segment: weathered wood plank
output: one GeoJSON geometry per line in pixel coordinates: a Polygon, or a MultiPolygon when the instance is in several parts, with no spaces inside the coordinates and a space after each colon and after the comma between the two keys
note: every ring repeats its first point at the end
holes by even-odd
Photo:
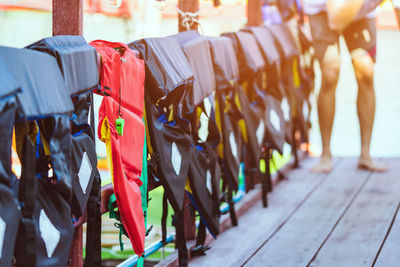
{"type": "MultiPolygon", "coordinates": [[[[370,172],[356,170],[357,160],[353,158],[345,158],[318,188],[303,204],[296,212],[266,244],[262,246],[258,252],[246,262],[246,266],[306,266],[339,220],[367,180],[370,172]]],[[[334,266],[344,266],[335,264],[334,266]]]]}
{"type": "MultiPolygon", "coordinates": [[[[385,242],[374,266],[376,267],[380,267],[395,266],[399,265],[400,261],[400,212],[397,211],[397,215],[387,238],[385,242]]],[[[396,176],[399,177],[399,175],[396,176]]]]}
{"type": "MultiPolygon", "coordinates": [[[[323,246],[310,266],[370,266],[372,265],[389,229],[395,215],[400,199],[400,181],[399,176],[400,172],[399,159],[386,160],[392,171],[382,174],[372,174],[368,181],[353,202],[323,246]]],[[[386,266],[399,266],[400,260],[393,265],[383,265],[386,266]]],[[[398,259],[400,252],[398,249],[395,254],[398,259]]],[[[396,241],[400,241],[399,236],[396,241]]],[[[396,247],[399,248],[399,242],[396,247]]]]}
{"type": "MultiPolygon", "coordinates": [[[[261,190],[260,185],[256,185],[255,189],[245,194],[242,200],[235,204],[235,211],[238,218],[239,218],[255,205],[259,201],[261,200],[261,190]]],[[[275,173],[272,177],[272,184],[274,188],[283,181],[282,177],[286,177],[293,169],[293,164],[294,160],[292,159],[282,168],[280,169],[280,173],[275,173]]],[[[154,266],[174,267],[178,265],[178,255],[177,250],[166,258],[162,260],[154,266]]],[[[220,219],[220,233],[226,231],[231,225],[230,214],[223,214],[220,219]]],[[[299,155],[299,160],[302,162],[306,160],[306,159],[311,160],[306,153],[300,152],[299,155]]],[[[211,242],[215,240],[212,236],[208,233],[206,238],[205,245],[210,245],[211,242]]],[[[187,241],[187,246],[188,250],[194,247],[195,243],[191,241],[187,241]]],[[[315,159],[311,161],[315,164],[315,159]]],[[[337,162],[336,158],[334,162],[337,162]]],[[[307,166],[308,169],[311,166],[307,166]]],[[[191,260],[190,256],[188,260],[191,260]]]]}
{"type": "Polygon", "coordinates": [[[245,262],[260,246],[264,242],[283,224],[293,213],[304,200],[323,182],[325,175],[309,173],[309,168],[318,161],[315,159],[308,159],[301,163],[302,167],[294,170],[288,174],[288,180],[280,182],[269,196],[269,207],[264,209],[259,201],[258,203],[244,215],[240,219],[238,227],[231,228],[218,237],[218,239],[211,243],[211,249],[207,252],[207,256],[194,259],[190,262],[190,266],[239,266],[245,262]]]}

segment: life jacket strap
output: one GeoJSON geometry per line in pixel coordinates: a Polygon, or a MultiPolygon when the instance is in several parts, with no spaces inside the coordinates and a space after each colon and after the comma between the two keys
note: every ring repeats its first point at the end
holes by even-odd
{"type": "Polygon", "coordinates": [[[235,210],[233,198],[233,191],[231,187],[232,186],[228,186],[228,199],[229,209],[230,217],[232,225],[233,226],[237,226],[238,224],[238,222],[235,210]]]}
{"type": "Polygon", "coordinates": [[[17,240],[16,251],[17,266],[29,266],[36,262],[36,230],[33,221],[33,214],[35,206],[37,190],[37,183],[35,174],[36,166],[36,157],[35,146],[27,135],[25,134],[23,144],[21,180],[18,195],[19,200],[21,204],[22,214],[21,222],[19,228],[17,240]]]}
{"type": "Polygon", "coordinates": [[[191,249],[190,253],[192,258],[199,256],[203,256],[206,255],[206,251],[210,249],[212,247],[208,246],[205,246],[206,234],[206,228],[205,224],[201,221],[200,222],[196,239],[196,245],[195,247],[191,249]]]}
{"type": "Polygon", "coordinates": [[[101,179],[98,170],[95,176],[90,194],[88,201],[87,208],[87,226],[86,247],[86,251],[85,266],[101,266],[101,212],[100,208],[101,194],[101,179]]]}
{"type": "Polygon", "coordinates": [[[204,223],[200,220],[200,221],[197,234],[196,241],[196,247],[201,246],[199,245],[204,245],[206,237],[206,228],[204,223]]]}
{"type": "Polygon", "coordinates": [[[127,233],[121,221],[121,217],[119,212],[115,194],[112,194],[109,199],[109,218],[112,218],[117,220],[118,221],[114,223],[114,226],[119,229],[119,238],[120,250],[122,251],[125,249],[124,248],[122,240],[122,234],[123,234],[129,238],[127,233]]]}
{"type": "Polygon", "coordinates": [[[184,219],[183,212],[182,210],[180,211],[175,211],[174,219],[173,220],[176,232],[176,239],[175,244],[178,251],[179,267],[184,267],[188,266],[188,253],[186,245],[186,241],[184,228],[184,219]]]}
{"type": "Polygon", "coordinates": [[[167,225],[168,207],[168,203],[165,191],[163,194],[163,208],[161,221],[162,233],[162,243],[164,247],[167,243],[166,241],[167,233],[167,228],[166,223],[167,225]]]}

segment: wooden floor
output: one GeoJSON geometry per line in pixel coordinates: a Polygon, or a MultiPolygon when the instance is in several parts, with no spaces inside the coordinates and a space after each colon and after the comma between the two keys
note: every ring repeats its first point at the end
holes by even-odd
{"type": "Polygon", "coordinates": [[[211,247],[206,256],[194,258],[188,266],[256,266],[289,267],[300,266],[347,267],[368,266],[391,267],[400,266],[400,216],[398,212],[400,201],[400,159],[382,159],[392,169],[383,175],[356,169],[357,158],[339,158],[335,160],[334,170],[328,175],[310,173],[309,169],[317,159],[308,159],[302,162],[300,169],[293,170],[288,176],[288,180],[279,183],[269,197],[269,207],[265,209],[258,203],[239,219],[239,226],[226,231],[211,243],[211,247]]]}

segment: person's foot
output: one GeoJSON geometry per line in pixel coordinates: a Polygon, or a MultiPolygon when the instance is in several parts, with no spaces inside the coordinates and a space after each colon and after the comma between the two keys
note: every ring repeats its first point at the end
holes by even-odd
{"type": "Polygon", "coordinates": [[[373,172],[385,172],[389,170],[390,169],[386,166],[382,164],[375,162],[372,158],[368,157],[369,158],[360,158],[358,164],[358,168],[361,169],[373,172]]]}
{"type": "Polygon", "coordinates": [[[317,173],[330,173],[332,169],[333,164],[332,161],[332,157],[330,156],[322,156],[317,164],[311,168],[311,171],[317,173]]]}

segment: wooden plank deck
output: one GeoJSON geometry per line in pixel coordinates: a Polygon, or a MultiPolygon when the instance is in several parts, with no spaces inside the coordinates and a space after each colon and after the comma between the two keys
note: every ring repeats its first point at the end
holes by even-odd
{"type": "Polygon", "coordinates": [[[272,266],[276,267],[309,266],[400,266],[400,213],[398,213],[400,202],[400,158],[395,158],[382,160],[391,168],[389,172],[382,174],[373,173],[356,169],[357,158],[337,158],[332,173],[327,175],[310,173],[309,169],[317,159],[307,159],[301,163],[301,168],[294,170],[288,174],[288,180],[279,183],[269,197],[269,207],[264,209],[259,202],[240,218],[238,227],[231,228],[224,232],[210,244],[211,248],[204,257],[199,257],[191,260],[189,266],[272,266]]]}

